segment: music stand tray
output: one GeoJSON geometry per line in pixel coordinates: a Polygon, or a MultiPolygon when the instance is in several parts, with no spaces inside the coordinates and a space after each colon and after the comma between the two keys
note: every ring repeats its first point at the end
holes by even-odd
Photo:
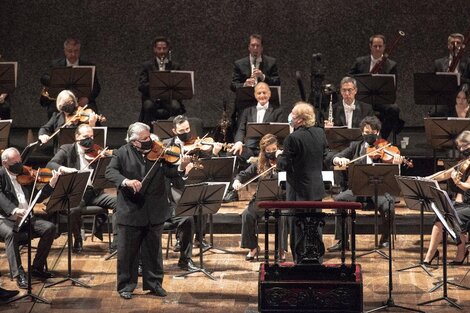
{"type": "Polygon", "coordinates": [[[395,103],[396,97],[396,91],[395,74],[369,74],[367,75],[359,75],[355,76],[357,83],[357,92],[356,99],[363,102],[371,104],[374,107],[386,104],[391,104],[395,103]]]}
{"type": "Polygon", "coordinates": [[[274,122],[266,123],[258,123],[248,122],[247,127],[246,138],[261,138],[265,135],[269,133],[275,135],[281,143],[290,133],[289,123],[278,123],[274,122]]]}
{"type": "Polygon", "coordinates": [[[48,91],[51,97],[56,98],[61,91],[67,89],[72,91],[77,98],[85,97],[89,97],[92,91],[94,79],[95,66],[76,66],[72,67],[59,67],[51,69],[51,74],[50,83],[48,87],[48,91]]]}
{"type": "MultiPolygon", "coordinates": [[[[75,134],[76,128],[61,128],[58,135],[58,143],[59,147],[65,144],[75,143],[75,134]]],[[[107,129],[107,127],[99,126],[101,127],[93,127],[94,140],[95,141],[93,142],[101,147],[106,147],[107,129]]]]}
{"type": "Polygon", "coordinates": [[[106,169],[112,158],[113,157],[100,157],[95,163],[91,165],[93,169],[92,180],[92,181],[94,188],[100,189],[113,188],[116,186],[108,180],[105,176],[106,169]]]}
{"type": "Polygon", "coordinates": [[[435,73],[414,73],[414,100],[417,105],[433,105],[435,108],[435,112],[437,112],[437,105],[444,105],[449,107],[455,104],[455,99],[458,92],[458,76],[451,73],[445,73],[448,75],[444,75],[435,73]]]}
{"type": "Polygon", "coordinates": [[[176,100],[192,99],[194,92],[194,72],[190,71],[157,71],[149,73],[149,86],[151,99],[154,101],[158,99],[171,101],[176,100]]]}
{"type": "Polygon", "coordinates": [[[13,93],[17,86],[17,75],[18,63],[16,62],[0,62],[0,94],[2,93],[6,93],[10,94],[13,93]]]}
{"type": "Polygon", "coordinates": [[[462,131],[466,130],[470,130],[470,119],[458,119],[436,118],[424,118],[424,123],[427,142],[430,143],[433,149],[454,148],[454,140],[462,131]]]}
{"type": "Polygon", "coordinates": [[[169,120],[159,120],[152,122],[153,128],[153,133],[157,135],[160,140],[163,140],[171,138],[175,136],[175,135],[172,130],[173,128],[173,121],[169,120]]]}
{"type": "MultiPolygon", "coordinates": [[[[200,237],[202,239],[202,214],[215,214],[220,208],[225,193],[228,187],[229,183],[216,183],[212,184],[206,183],[200,184],[186,185],[182,193],[179,201],[175,210],[175,216],[198,216],[200,237]]],[[[204,267],[203,258],[203,249],[201,244],[200,247],[199,255],[200,261],[200,268],[175,276],[178,277],[183,277],[198,272],[205,274],[210,279],[215,280],[215,277],[210,274],[204,267]]]]}
{"type": "Polygon", "coordinates": [[[325,128],[325,134],[329,145],[331,150],[335,150],[339,151],[344,149],[348,147],[352,141],[358,141],[362,140],[362,131],[358,128],[353,128],[349,129],[344,127],[332,127],[330,128],[325,128]]]}
{"type": "Polygon", "coordinates": [[[7,148],[9,144],[9,137],[12,121],[11,119],[7,120],[0,120],[0,149],[3,150],[7,148]]]}
{"type": "Polygon", "coordinates": [[[194,168],[189,172],[188,177],[186,181],[187,184],[194,184],[206,182],[230,182],[233,176],[234,171],[235,167],[236,157],[214,157],[209,159],[200,159],[200,165],[203,167],[199,169],[194,168]]]}

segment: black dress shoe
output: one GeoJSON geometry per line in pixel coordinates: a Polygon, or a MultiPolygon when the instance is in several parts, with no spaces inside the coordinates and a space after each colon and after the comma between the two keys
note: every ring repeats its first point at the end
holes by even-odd
{"type": "Polygon", "coordinates": [[[41,270],[34,268],[33,268],[31,272],[31,275],[34,277],[44,279],[52,278],[55,276],[50,272],[46,272],[48,271],[41,270]]]}
{"type": "MultiPolygon", "coordinates": [[[[336,244],[326,249],[328,250],[326,251],[333,252],[341,251],[342,247],[342,242],[340,239],[336,244]]],[[[344,249],[349,250],[349,242],[347,242],[344,249]]]]}
{"type": "Polygon", "coordinates": [[[16,296],[19,292],[18,290],[10,290],[4,289],[0,287],[0,301],[6,301],[16,296]]]}
{"type": "Polygon", "coordinates": [[[142,276],[143,268],[142,270],[142,266],[140,263],[138,266],[138,276],[142,276]]]}
{"type": "Polygon", "coordinates": [[[119,293],[120,297],[127,300],[132,299],[132,293],[130,292],[124,291],[119,293]]]}
{"type": "Polygon", "coordinates": [[[178,262],[178,267],[181,269],[191,271],[195,271],[199,270],[199,269],[190,258],[186,260],[181,260],[181,258],[178,262]]]}
{"type": "Polygon", "coordinates": [[[388,235],[384,236],[385,235],[382,235],[379,242],[379,247],[384,248],[388,248],[390,244],[388,240],[388,235]]]}
{"type": "Polygon", "coordinates": [[[209,249],[212,246],[203,239],[202,242],[200,242],[196,240],[195,242],[195,246],[199,248],[201,246],[204,251],[209,249]]]}
{"type": "Polygon", "coordinates": [[[20,273],[16,278],[16,282],[18,287],[21,289],[27,289],[28,287],[28,285],[25,273],[20,273]]]}
{"type": "Polygon", "coordinates": [[[176,252],[180,252],[181,248],[181,245],[179,240],[177,240],[173,248],[173,251],[176,252]]]}
{"type": "Polygon", "coordinates": [[[157,286],[151,293],[157,296],[162,297],[166,297],[167,295],[166,291],[159,285],[157,285],[157,286]]]}
{"type": "Polygon", "coordinates": [[[72,249],[74,253],[79,253],[83,251],[83,242],[81,238],[77,238],[79,239],[75,239],[73,247],[73,249],[72,249]]]}
{"type": "Polygon", "coordinates": [[[239,199],[238,192],[234,190],[230,190],[225,196],[223,200],[223,202],[229,202],[238,201],[239,199]]]}
{"type": "Polygon", "coordinates": [[[95,223],[94,236],[101,240],[102,242],[103,238],[103,231],[104,225],[105,225],[107,220],[107,216],[104,214],[99,214],[97,215],[96,216],[95,223]]]}

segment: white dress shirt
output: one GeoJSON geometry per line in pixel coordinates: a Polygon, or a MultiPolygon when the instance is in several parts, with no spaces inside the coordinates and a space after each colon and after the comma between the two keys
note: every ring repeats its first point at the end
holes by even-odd
{"type": "Polygon", "coordinates": [[[353,114],[354,109],[355,111],[355,99],[351,105],[346,104],[343,100],[343,105],[344,109],[346,122],[347,128],[352,128],[353,114]]]}
{"type": "Polygon", "coordinates": [[[257,117],[256,122],[258,123],[262,123],[264,119],[265,114],[269,106],[269,102],[268,102],[264,105],[259,104],[261,103],[257,103],[256,107],[257,111],[257,117]]]}

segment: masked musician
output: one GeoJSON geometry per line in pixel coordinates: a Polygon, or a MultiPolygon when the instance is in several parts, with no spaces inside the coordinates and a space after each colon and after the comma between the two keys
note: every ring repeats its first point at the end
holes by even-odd
{"type": "MultiPolygon", "coordinates": [[[[20,185],[18,175],[23,174],[23,166],[21,157],[19,151],[14,148],[8,148],[1,154],[2,166],[0,170],[0,237],[5,243],[5,248],[11,274],[14,277],[19,288],[26,289],[28,285],[26,277],[21,261],[19,250],[19,242],[27,236],[23,228],[18,232],[13,231],[17,219],[22,217],[26,214],[29,204],[31,192],[34,192],[32,184],[26,186],[20,185]]],[[[53,275],[45,270],[46,260],[55,236],[56,230],[54,224],[37,217],[32,217],[31,221],[34,234],[40,237],[36,255],[33,261],[32,268],[32,276],[44,279],[51,278],[53,275]]],[[[50,183],[43,187],[41,194],[37,202],[41,202],[50,196],[57,181],[58,174],[54,173],[50,183]]]]}
{"type": "Polygon", "coordinates": [[[131,300],[133,290],[137,287],[138,271],[138,256],[140,251],[142,263],[143,277],[143,290],[149,290],[154,295],[164,297],[166,293],[162,286],[163,278],[163,264],[161,240],[164,222],[171,217],[171,210],[168,199],[167,178],[171,179],[181,176],[190,161],[190,157],[183,157],[179,166],[169,164],[162,160],[152,161],[147,159],[146,155],[151,151],[153,144],[151,139],[149,125],[139,122],[130,125],[127,132],[126,144],[113,153],[112,159],[106,171],[106,178],[118,187],[117,196],[117,208],[116,212],[119,236],[117,255],[118,260],[117,277],[117,290],[122,298],[131,300]]]}
{"type": "MultiPolygon", "coordinates": [[[[81,57],[81,43],[79,39],[70,37],[64,41],[64,58],[57,59],[52,61],[50,68],[55,68],[77,66],[94,66],[94,64],[83,60],[81,57]]],[[[96,99],[99,95],[101,88],[96,71],[95,69],[93,87],[89,97],[79,97],[77,104],[82,107],[86,105],[95,112],[98,112],[98,108],[96,104],[96,99]]],[[[40,104],[47,109],[48,118],[52,117],[53,113],[58,111],[58,107],[55,100],[51,98],[43,92],[40,98],[40,104]]],[[[41,84],[47,88],[50,84],[50,73],[41,76],[41,84]]]]}
{"type": "MultiPolygon", "coordinates": [[[[336,166],[345,166],[349,164],[351,160],[366,154],[369,147],[373,147],[375,142],[380,138],[381,124],[377,117],[373,116],[368,116],[363,119],[360,124],[360,128],[363,136],[363,140],[352,142],[349,147],[334,155],[332,159],[332,164],[336,166]]],[[[382,234],[380,240],[380,246],[384,247],[388,247],[388,220],[390,217],[390,210],[394,210],[394,201],[390,201],[387,197],[379,194],[377,206],[382,218],[382,234]]],[[[356,197],[350,188],[333,197],[335,201],[339,201],[360,202],[365,203],[365,207],[374,207],[373,197],[356,197]]],[[[340,223],[338,218],[336,218],[335,229],[335,239],[339,241],[327,250],[331,252],[341,250],[341,244],[342,232],[340,223]]],[[[375,160],[367,156],[356,162],[358,164],[369,164],[379,162],[382,160],[375,160]]],[[[402,164],[402,158],[398,155],[394,155],[392,161],[393,164],[402,164]]],[[[344,244],[348,249],[349,242],[344,244]]],[[[348,238],[348,233],[345,237],[348,238]]]]}
{"type": "MultiPolygon", "coordinates": [[[[448,55],[444,57],[435,60],[433,72],[448,72],[451,64],[453,60],[457,55],[460,49],[465,48],[463,44],[465,39],[463,34],[458,33],[453,33],[448,36],[447,46],[448,50],[448,55]]],[[[455,73],[459,73],[461,76],[461,81],[468,83],[470,78],[470,63],[468,58],[460,59],[454,71],[455,73]]]]}
{"type": "Polygon", "coordinates": [[[179,70],[180,66],[171,59],[170,42],[166,37],[158,37],[154,39],[152,46],[154,55],[152,59],[142,64],[139,76],[139,86],[138,88],[142,96],[142,107],[139,119],[142,122],[152,127],[151,122],[157,120],[165,120],[170,117],[186,113],[184,105],[181,101],[173,100],[171,104],[168,100],[157,99],[155,100],[151,99],[149,85],[149,74],[153,72],[164,71],[179,70]]]}
{"type": "MultiPolygon", "coordinates": [[[[460,240],[457,244],[457,252],[454,260],[449,263],[452,265],[462,265],[469,253],[466,246],[468,240],[467,235],[470,230],[470,162],[468,159],[470,156],[470,131],[463,131],[455,140],[457,147],[464,159],[467,159],[461,166],[454,168],[442,171],[428,177],[437,181],[452,180],[452,186],[456,193],[454,204],[458,216],[461,222],[460,226],[461,230],[460,236],[460,240]]],[[[443,225],[436,218],[432,231],[429,246],[423,264],[430,265],[436,257],[439,258],[439,250],[437,250],[439,244],[442,240],[443,225]]]]}

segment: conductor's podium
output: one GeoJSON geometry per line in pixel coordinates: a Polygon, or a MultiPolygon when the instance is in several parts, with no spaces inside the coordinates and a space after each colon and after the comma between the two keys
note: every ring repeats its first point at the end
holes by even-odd
{"type": "Polygon", "coordinates": [[[264,210],[264,216],[266,224],[274,216],[277,230],[279,216],[292,216],[296,219],[295,223],[303,228],[305,236],[302,251],[297,256],[296,264],[288,262],[280,263],[279,257],[277,231],[275,231],[275,242],[274,263],[269,263],[269,240],[267,230],[265,234],[265,262],[260,265],[258,292],[258,308],[260,312],[363,312],[363,288],[361,266],[355,263],[355,210],[362,207],[361,203],[351,202],[292,201],[263,201],[258,204],[259,208],[264,210]],[[324,223],[325,213],[319,213],[320,208],[336,209],[341,218],[343,227],[347,216],[351,216],[351,264],[345,264],[345,246],[341,252],[341,264],[320,264],[324,253],[324,246],[320,236],[318,230],[324,223]]]}

